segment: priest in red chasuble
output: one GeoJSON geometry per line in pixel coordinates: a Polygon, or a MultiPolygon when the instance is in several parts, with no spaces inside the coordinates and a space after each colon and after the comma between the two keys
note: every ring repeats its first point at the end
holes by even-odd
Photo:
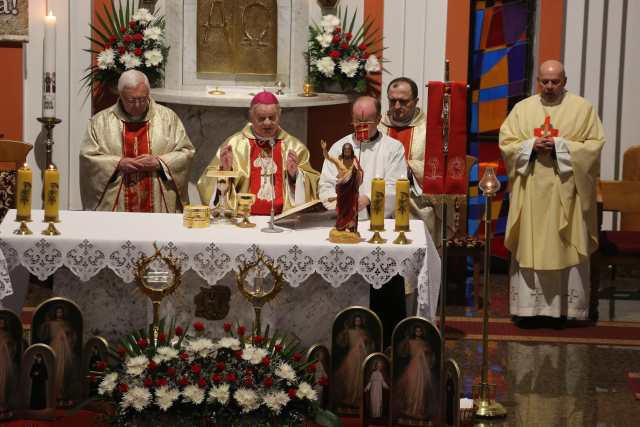
{"type": "Polygon", "coordinates": [[[191,164],[195,151],[178,116],[171,110],[154,102],[149,96],[150,88],[147,76],[135,69],[122,73],[118,83],[119,100],[111,107],[96,114],[90,121],[86,135],[80,150],[80,183],[83,208],[87,210],[140,212],[181,212],[184,205],[189,204],[187,187],[191,164]]]}
{"type": "MultiPolygon", "coordinates": [[[[317,186],[319,175],[309,164],[309,152],[305,145],[281,128],[279,124],[281,114],[279,102],[273,93],[264,91],[256,95],[251,101],[249,113],[250,122],[240,131],[228,138],[221,146],[208,167],[223,171],[233,171],[238,174],[229,198],[232,205],[235,205],[235,194],[240,193],[253,193],[257,198],[251,209],[251,215],[269,215],[273,199],[276,214],[280,213],[301,204],[317,199],[317,186]]],[[[206,170],[197,182],[202,204],[215,204],[219,195],[216,178],[208,177],[206,170]]]]}

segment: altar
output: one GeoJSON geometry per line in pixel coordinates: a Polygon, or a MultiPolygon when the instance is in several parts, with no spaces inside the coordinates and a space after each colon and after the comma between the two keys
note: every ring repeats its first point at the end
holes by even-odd
{"type": "MultiPolygon", "coordinates": [[[[44,225],[36,222],[29,224],[35,234],[23,236],[13,234],[15,211],[10,211],[0,227],[0,246],[9,272],[20,266],[42,280],[54,275],[54,295],[72,299],[81,307],[84,317],[86,335],[102,335],[113,340],[124,332],[145,327],[151,320],[150,304],[134,283],[134,264],[141,256],[154,254],[154,242],[163,254],[176,258],[180,263],[183,274],[181,287],[162,303],[162,316],[175,317],[178,322],[189,323],[197,318],[213,331],[221,330],[224,321],[251,325],[254,310],[237,289],[234,274],[244,262],[255,259],[258,253],[264,253],[283,273],[286,283],[281,293],[262,310],[263,324],[296,334],[305,345],[328,341],[331,325],[336,314],[350,305],[368,306],[370,285],[378,289],[398,273],[418,291],[418,315],[434,319],[440,282],[440,260],[432,239],[425,231],[422,221],[412,221],[408,245],[362,243],[353,245],[337,245],[328,241],[329,227],[288,229],[278,234],[260,233],[260,229],[266,225],[268,217],[252,217],[257,226],[253,229],[241,229],[233,225],[217,224],[204,229],[187,229],[182,226],[182,215],[72,211],[60,211],[59,236],[44,236],[38,233],[44,225]],[[196,306],[208,298],[206,290],[212,287],[229,289],[228,313],[218,321],[196,317],[196,306]]],[[[369,239],[368,222],[361,222],[359,228],[364,239],[369,239]]],[[[33,210],[33,218],[42,218],[42,212],[33,210]]],[[[386,229],[393,230],[393,220],[387,220],[386,229]]],[[[397,233],[388,231],[382,234],[388,238],[397,233]]]]}

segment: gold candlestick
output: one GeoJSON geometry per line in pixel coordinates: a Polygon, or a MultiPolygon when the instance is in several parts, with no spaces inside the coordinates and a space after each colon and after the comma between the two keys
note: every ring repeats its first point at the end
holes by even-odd
{"type": "Polygon", "coordinates": [[[396,181],[396,199],[395,222],[395,231],[400,233],[399,234],[393,243],[396,244],[401,244],[405,245],[412,242],[406,237],[405,232],[410,231],[409,218],[409,180],[405,178],[401,178],[396,181]]]}

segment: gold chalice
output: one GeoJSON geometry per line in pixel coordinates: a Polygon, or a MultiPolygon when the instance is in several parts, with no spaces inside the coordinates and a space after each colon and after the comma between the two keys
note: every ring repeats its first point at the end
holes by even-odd
{"type": "Polygon", "coordinates": [[[237,193],[237,214],[242,216],[242,221],[237,224],[238,227],[245,228],[252,228],[256,226],[256,224],[250,222],[249,218],[251,210],[251,206],[255,203],[256,197],[253,193],[237,193]]]}

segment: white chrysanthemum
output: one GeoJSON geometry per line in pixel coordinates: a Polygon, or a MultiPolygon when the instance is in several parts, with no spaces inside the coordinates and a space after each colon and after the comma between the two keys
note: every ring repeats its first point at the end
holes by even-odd
{"type": "Polygon", "coordinates": [[[162,38],[162,29],[158,27],[154,26],[152,26],[147,28],[143,31],[144,41],[151,40],[160,41],[162,38]]]}
{"type": "Polygon", "coordinates": [[[157,365],[165,361],[169,361],[178,358],[178,350],[174,348],[167,346],[162,346],[157,349],[157,353],[154,357],[153,360],[157,365]]]}
{"type": "Polygon", "coordinates": [[[344,59],[340,61],[339,66],[342,72],[349,78],[354,77],[358,70],[359,66],[359,61],[355,59],[344,59]]]}
{"type": "Polygon", "coordinates": [[[189,385],[183,390],[182,394],[186,402],[191,402],[197,405],[201,403],[205,399],[205,394],[204,390],[199,387],[195,385],[189,385]]]}
{"type": "Polygon", "coordinates": [[[144,371],[147,367],[149,361],[147,357],[143,355],[139,355],[141,356],[136,356],[132,358],[128,358],[126,364],[126,374],[133,376],[140,376],[144,371]]]}
{"type": "Polygon", "coordinates": [[[139,8],[132,17],[132,19],[136,21],[140,21],[142,23],[146,23],[150,22],[154,20],[154,16],[145,8],[139,8]]]}
{"type": "Polygon", "coordinates": [[[219,340],[217,344],[219,348],[228,348],[232,350],[239,350],[240,348],[240,342],[237,338],[229,337],[224,337],[219,340]]]}
{"type": "Polygon", "coordinates": [[[140,412],[151,403],[152,396],[149,390],[143,387],[132,387],[124,394],[120,403],[122,409],[126,409],[130,407],[140,412]]]}
{"type": "Polygon", "coordinates": [[[159,49],[152,49],[144,52],[145,61],[145,65],[148,67],[153,67],[159,65],[163,60],[164,59],[162,53],[159,49]]]}
{"type": "Polygon", "coordinates": [[[177,336],[174,336],[171,340],[169,344],[171,345],[169,346],[175,347],[179,341],[181,339],[177,336]]]}
{"type": "Polygon", "coordinates": [[[234,394],[234,398],[242,408],[242,413],[247,413],[252,411],[258,408],[260,404],[260,400],[257,393],[249,389],[243,388],[239,388],[234,394]]]}
{"type": "Polygon", "coordinates": [[[262,398],[268,408],[272,410],[275,414],[279,414],[281,410],[290,400],[288,394],[282,391],[272,392],[267,394],[262,398]]]}
{"type": "Polygon", "coordinates": [[[198,338],[188,342],[186,348],[187,352],[191,354],[196,357],[205,357],[209,355],[215,348],[213,342],[208,338],[198,338]]]}
{"type": "Polygon", "coordinates": [[[314,39],[320,44],[322,48],[326,48],[329,47],[332,41],[333,37],[330,33],[322,33],[324,34],[320,34],[314,39]]]}
{"type": "Polygon", "coordinates": [[[230,397],[229,386],[228,384],[224,384],[212,387],[209,393],[208,401],[212,403],[216,402],[216,401],[223,405],[226,405],[230,397]]]}
{"type": "Polygon", "coordinates": [[[109,373],[104,377],[100,383],[98,388],[98,392],[100,395],[111,394],[117,383],[118,375],[115,373],[109,373]]]}
{"type": "Polygon", "coordinates": [[[242,358],[247,361],[254,365],[261,363],[262,359],[269,354],[267,351],[262,348],[256,347],[252,345],[248,345],[243,349],[242,358]]]}
{"type": "Polygon", "coordinates": [[[167,387],[169,386],[163,386],[159,388],[155,391],[156,399],[155,401],[157,406],[163,411],[167,411],[179,397],[180,393],[178,389],[172,388],[167,387]]]}
{"type": "Polygon", "coordinates": [[[366,72],[376,72],[380,71],[381,67],[380,63],[375,55],[371,54],[368,58],[365,64],[365,68],[366,72]]]}
{"type": "Polygon", "coordinates": [[[295,371],[289,364],[285,363],[281,363],[275,371],[275,375],[283,379],[290,381],[295,381],[296,377],[295,371]]]}
{"type": "Polygon", "coordinates": [[[99,69],[105,70],[111,68],[115,67],[115,53],[113,49],[109,48],[104,50],[98,54],[97,59],[97,64],[99,69]]]}
{"type": "Polygon", "coordinates": [[[324,15],[321,20],[320,25],[323,29],[325,33],[332,33],[335,29],[337,27],[340,25],[340,20],[337,16],[330,14],[326,15],[324,15]]]}
{"type": "Polygon", "coordinates": [[[296,394],[298,398],[303,399],[307,398],[306,399],[314,401],[317,400],[317,394],[315,390],[307,383],[305,382],[301,382],[299,386],[296,394]]]}
{"type": "Polygon", "coordinates": [[[335,62],[330,56],[326,56],[321,58],[316,61],[315,66],[321,74],[328,78],[333,77],[335,68],[335,62]]]}
{"type": "Polygon", "coordinates": [[[124,65],[125,69],[131,69],[139,67],[142,63],[139,57],[136,56],[129,52],[124,53],[120,58],[120,62],[124,65]]]}

